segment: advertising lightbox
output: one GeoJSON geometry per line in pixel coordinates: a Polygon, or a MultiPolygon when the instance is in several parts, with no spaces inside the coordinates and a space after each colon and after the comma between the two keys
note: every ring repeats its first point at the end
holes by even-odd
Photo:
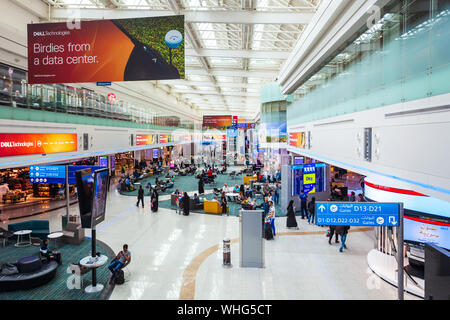
{"type": "Polygon", "coordinates": [[[305,132],[290,132],[289,135],[289,145],[292,146],[300,148],[305,148],[306,144],[305,136],[305,132]]]}
{"type": "Polygon", "coordinates": [[[0,157],[19,156],[27,155],[44,154],[77,151],[77,134],[51,134],[29,133],[0,133],[0,157]]]}
{"type": "Polygon", "coordinates": [[[136,135],[136,145],[148,145],[157,144],[157,135],[136,135]]]}
{"type": "Polygon", "coordinates": [[[203,116],[203,127],[228,127],[233,125],[233,119],[231,115],[215,115],[213,116],[203,116]]]}
{"type": "Polygon", "coordinates": [[[98,82],[176,79],[184,78],[185,72],[184,43],[184,15],[174,16],[122,19],[110,19],[86,21],[82,21],[75,27],[65,22],[28,24],[28,83],[33,84],[57,83],[98,82]]]}
{"type": "Polygon", "coordinates": [[[166,143],[171,142],[171,135],[163,134],[164,135],[159,135],[159,143],[166,143]]]}

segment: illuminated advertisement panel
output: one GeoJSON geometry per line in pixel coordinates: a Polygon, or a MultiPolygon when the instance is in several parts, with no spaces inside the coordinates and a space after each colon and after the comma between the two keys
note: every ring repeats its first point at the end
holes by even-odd
{"type": "Polygon", "coordinates": [[[233,125],[233,119],[231,115],[219,115],[217,116],[203,116],[203,127],[228,127],[233,125]]]}
{"type": "Polygon", "coordinates": [[[50,134],[28,133],[0,133],[0,157],[18,156],[25,155],[44,154],[77,151],[77,134],[50,134]]]}
{"type": "Polygon", "coordinates": [[[305,133],[303,132],[293,132],[289,133],[289,145],[292,146],[300,148],[305,148],[306,141],[305,138],[305,133]]]}
{"type": "Polygon", "coordinates": [[[423,244],[426,243],[430,243],[450,250],[450,224],[441,222],[432,221],[414,217],[404,216],[404,240],[406,241],[423,244]]]}
{"type": "Polygon", "coordinates": [[[136,145],[146,145],[157,144],[157,135],[136,135],[136,145]]]}
{"type": "Polygon", "coordinates": [[[75,26],[65,22],[28,24],[28,83],[33,84],[57,83],[98,82],[176,79],[184,78],[185,65],[184,50],[184,15],[175,16],[122,19],[110,19],[75,22],[75,26]]]}
{"type": "Polygon", "coordinates": [[[159,135],[159,143],[166,143],[171,142],[171,135],[168,135],[164,134],[166,135],[159,135]]]}

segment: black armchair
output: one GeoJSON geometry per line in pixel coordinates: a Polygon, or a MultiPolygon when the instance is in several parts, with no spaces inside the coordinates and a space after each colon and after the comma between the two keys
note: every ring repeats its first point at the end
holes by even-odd
{"type": "Polygon", "coordinates": [[[14,236],[13,232],[8,231],[8,230],[1,228],[0,229],[0,239],[4,240],[3,241],[3,247],[6,246],[6,245],[10,238],[14,236]]]}

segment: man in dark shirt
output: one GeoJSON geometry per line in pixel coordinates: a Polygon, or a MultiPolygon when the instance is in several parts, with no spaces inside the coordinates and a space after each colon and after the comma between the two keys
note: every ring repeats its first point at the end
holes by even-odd
{"type": "Polygon", "coordinates": [[[307,197],[308,199],[307,193],[303,190],[301,190],[301,193],[299,197],[301,202],[301,218],[304,219],[305,219],[305,216],[308,217],[307,208],[307,197]]]}
{"type": "Polygon", "coordinates": [[[48,248],[49,240],[47,237],[40,246],[40,253],[43,257],[47,258],[47,261],[50,262],[51,260],[55,260],[56,261],[60,264],[61,262],[61,258],[60,254],[54,251],[50,251],[48,248]]]}
{"type": "Polygon", "coordinates": [[[139,203],[142,202],[142,206],[144,209],[144,190],[142,186],[142,184],[139,188],[138,193],[138,200],[136,206],[139,206],[139,203]]]}

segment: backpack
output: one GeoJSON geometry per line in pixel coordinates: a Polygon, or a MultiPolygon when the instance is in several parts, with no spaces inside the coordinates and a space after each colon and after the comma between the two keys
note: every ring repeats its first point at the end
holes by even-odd
{"type": "Polygon", "coordinates": [[[116,273],[114,281],[116,285],[117,284],[120,285],[124,283],[125,282],[124,275],[124,271],[122,270],[118,270],[116,273]]]}

